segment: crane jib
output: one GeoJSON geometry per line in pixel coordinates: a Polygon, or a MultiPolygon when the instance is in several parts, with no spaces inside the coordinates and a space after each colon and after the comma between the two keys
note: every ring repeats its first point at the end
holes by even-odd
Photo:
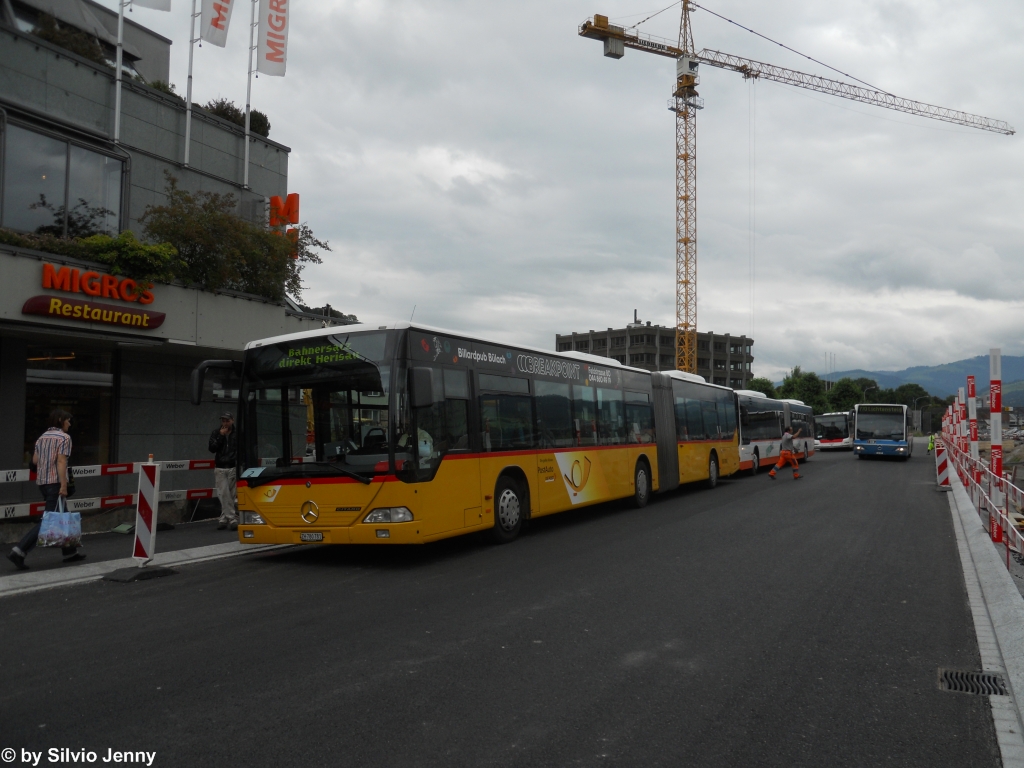
{"type": "Polygon", "coordinates": [[[703,64],[738,72],[748,78],[761,78],[865,103],[880,107],[1007,135],[1012,135],[1016,132],[1008,123],[961,111],[932,105],[816,75],[808,74],[704,48],[695,57],[703,64]]]}

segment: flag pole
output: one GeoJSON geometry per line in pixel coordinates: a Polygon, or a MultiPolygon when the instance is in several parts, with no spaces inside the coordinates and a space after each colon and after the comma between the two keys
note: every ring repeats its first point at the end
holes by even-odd
{"type": "Polygon", "coordinates": [[[194,45],[196,41],[194,29],[196,16],[196,0],[192,0],[192,8],[190,32],[190,40],[188,66],[186,105],[186,122],[185,137],[184,160],[183,165],[188,168],[190,160],[191,128],[192,118],[192,95],[193,73],[193,59],[194,45]]]}
{"type": "Polygon", "coordinates": [[[118,27],[116,54],[115,93],[114,143],[120,143],[120,127],[122,92],[123,35],[124,23],[124,7],[131,0],[119,0],[118,27]]]}
{"type": "Polygon", "coordinates": [[[243,188],[248,189],[249,185],[250,128],[251,96],[251,86],[253,70],[252,62],[253,58],[254,43],[256,3],[259,0],[252,0],[251,5],[250,37],[247,82],[247,91],[245,117],[245,137],[244,170],[243,188]]]}

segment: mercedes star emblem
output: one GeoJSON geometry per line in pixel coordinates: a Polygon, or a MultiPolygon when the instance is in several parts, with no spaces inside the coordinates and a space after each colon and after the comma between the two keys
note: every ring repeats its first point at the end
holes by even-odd
{"type": "Polygon", "coordinates": [[[310,500],[303,503],[300,509],[301,518],[308,524],[314,524],[318,518],[319,514],[318,507],[316,503],[310,500]]]}

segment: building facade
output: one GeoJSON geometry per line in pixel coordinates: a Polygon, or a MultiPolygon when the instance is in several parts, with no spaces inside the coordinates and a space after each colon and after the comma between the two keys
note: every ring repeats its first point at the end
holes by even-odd
{"type": "MultiPolygon", "coordinates": [[[[245,138],[241,128],[198,110],[194,114],[189,167],[184,165],[185,102],[145,84],[168,76],[170,41],[126,19],[125,74],[120,142],[114,142],[114,70],[97,60],[112,54],[117,15],[88,0],[0,0],[0,227],[17,232],[69,237],[132,230],[142,237],[140,218],[148,206],[164,203],[168,174],[181,189],[234,195],[238,214],[254,222],[266,221],[269,197],[287,195],[288,148],[259,136],[251,137],[249,187],[243,188],[245,138]],[[85,39],[90,59],[41,38],[57,24],[61,33],[85,39]]],[[[215,374],[209,379],[202,407],[189,403],[190,372],[203,358],[241,359],[243,346],[250,340],[322,326],[325,321],[302,312],[297,305],[228,291],[211,292],[180,284],[154,286],[143,301],[105,266],[12,246],[0,246],[0,471],[28,468],[33,445],[55,407],[72,412],[73,467],[126,462],[208,458],[207,441],[222,412],[237,409],[237,386],[215,374]]],[[[15,541],[27,523],[15,518],[11,505],[40,501],[37,489],[29,482],[0,483],[0,540],[15,541]]],[[[137,477],[80,477],[75,499],[131,493],[137,486],[137,477]]],[[[168,472],[162,480],[163,489],[210,488],[213,471],[168,472]]],[[[109,528],[117,518],[85,514],[85,530],[109,528]]]]}
{"type": "Polygon", "coordinates": [[[113,67],[98,63],[112,53],[110,24],[116,31],[117,15],[88,0],[13,0],[0,3],[0,171],[0,227],[19,231],[74,236],[130,230],[141,236],[140,218],[148,206],[164,203],[169,176],[175,179],[180,189],[233,195],[239,215],[252,221],[266,221],[269,197],[286,195],[289,148],[261,136],[250,135],[249,188],[243,187],[245,139],[243,128],[194,108],[189,165],[184,167],[186,101],[145,84],[168,78],[171,41],[127,20],[120,141],[114,142],[115,80],[113,67]],[[47,25],[59,24],[61,32],[95,43],[92,60],[41,38],[47,25]]]}
{"type": "MultiPolygon", "coordinates": [[[[569,334],[555,334],[555,349],[560,352],[575,351],[610,357],[624,364],[652,371],[671,370],[675,368],[675,328],[640,322],[635,314],[634,321],[623,328],[609,328],[605,331],[573,332],[569,334]]],[[[753,338],[706,332],[697,334],[698,373],[711,383],[743,389],[753,376],[751,370],[754,359],[752,352],[753,338]]]]}

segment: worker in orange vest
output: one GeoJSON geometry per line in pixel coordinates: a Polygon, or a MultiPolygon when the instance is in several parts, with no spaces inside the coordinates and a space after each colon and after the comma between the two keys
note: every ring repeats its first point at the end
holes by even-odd
{"type": "Polygon", "coordinates": [[[793,434],[792,427],[787,426],[782,437],[780,447],[780,456],[777,464],[769,473],[769,478],[774,480],[776,475],[776,471],[784,468],[788,464],[792,466],[793,470],[793,480],[800,479],[799,469],[799,465],[794,452],[793,439],[801,434],[802,429],[793,434]]]}

